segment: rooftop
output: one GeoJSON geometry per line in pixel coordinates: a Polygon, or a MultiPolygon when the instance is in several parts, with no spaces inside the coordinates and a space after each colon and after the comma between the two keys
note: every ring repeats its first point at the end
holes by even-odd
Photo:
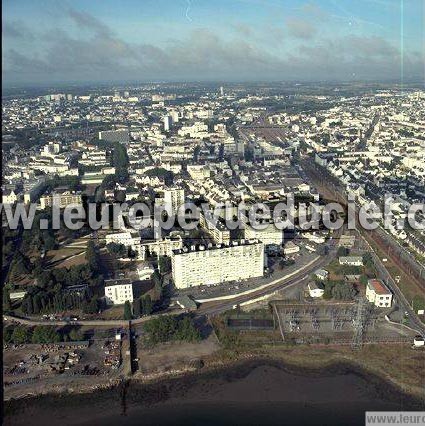
{"type": "Polygon", "coordinates": [[[372,279],[368,280],[368,286],[374,290],[376,294],[384,295],[391,294],[391,292],[388,288],[383,282],[382,280],[375,279],[372,279]]]}

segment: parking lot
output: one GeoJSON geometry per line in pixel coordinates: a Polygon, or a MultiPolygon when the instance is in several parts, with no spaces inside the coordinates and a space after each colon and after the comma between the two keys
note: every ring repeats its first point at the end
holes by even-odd
{"type": "Polygon", "coordinates": [[[279,262],[285,258],[281,257],[274,257],[270,258],[271,262],[269,265],[270,272],[263,277],[249,279],[236,282],[232,281],[215,285],[207,286],[199,286],[186,289],[178,289],[178,295],[190,295],[197,299],[205,299],[219,297],[227,295],[235,294],[249,290],[251,290],[285,276],[304,267],[310,262],[317,257],[316,253],[308,252],[305,248],[301,248],[300,252],[297,253],[288,257],[289,263],[296,262],[282,267],[280,267],[279,262]]]}

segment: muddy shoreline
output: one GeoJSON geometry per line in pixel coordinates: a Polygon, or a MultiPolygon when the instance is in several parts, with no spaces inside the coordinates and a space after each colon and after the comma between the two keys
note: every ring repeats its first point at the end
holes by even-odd
{"type": "Polygon", "coordinates": [[[191,391],[197,387],[221,386],[242,381],[258,368],[265,367],[271,368],[304,381],[317,378],[356,377],[367,385],[365,390],[371,399],[396,404],[406,410],[424,410],[425,400],[404,392],[396,385],[349,362],[340,362],[318,368],[294,366],[281,360],[264,357],[239,360],[226,365],[208,367],[173,377],[167,377],[147,383],[137,379],[124,380],[119,384],[90,393],[75,393],[49,394],[6,401],[4,405],[5,413],[4,424],[23,424],[27,421],[37,424],[44,422],[47,418],[61,420],[63,424],[81,424],[102,419],[107,419],[114,416],[124,418],[135,410],[159,407],[169,404],[184,404],[192,401],[191,391]]]}

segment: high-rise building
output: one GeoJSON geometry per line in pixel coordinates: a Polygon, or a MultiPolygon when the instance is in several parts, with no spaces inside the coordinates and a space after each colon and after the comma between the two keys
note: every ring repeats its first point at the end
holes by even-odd
{"type": "Polygon", "coordinates": [[[165,131],[169,131],[171,127],[172,123],[172,121],[171,116],[168,115],[163,118],[164,130],[165,131]]]}
{"type": "Polygon", "coordinates": [[[230,244],[224,245],[223,244],[204,246],[185,248],[173,251],[171,258],[172,262],[172,268],[173,282],[177,288],[185,288],[202,285],[214,285],[229,281],[240,280],[263,276],[264,270],[264,244],[258,241],[249,241],[245,240],[240,242],[235,241],[230,244]]]}
{"type": "Polygon", "coordinates": [[[179,115],[178,111],[171,111],[170,114],[171,118],[173,123],[178,123],[179,121],[179,115]]]}
{"type": "Polygon", "coordinates": [[[169,188],[164,190],[164,203],[166,207],[168,212],[172,215],[176,214],[179,207],[185,203],[185,194],[184,189],[175,187],[176,188],[169,188]]]}
{"type": "Polygon", "coordinates": [[[230,230],[225,226],[224,221],[220,218],[218,218],[216,223],[208,219],[204,213],[200,211],[200,219],[199,223],[202,229],[208,233],[215,243],[223,244],[228,244],[230,241],[230,230]]]}
{"type": "Polygon", "coordinates": [[[223,96],[224,96],[224,89],[222,85],[220,88],[220,95],[223,96]]]}

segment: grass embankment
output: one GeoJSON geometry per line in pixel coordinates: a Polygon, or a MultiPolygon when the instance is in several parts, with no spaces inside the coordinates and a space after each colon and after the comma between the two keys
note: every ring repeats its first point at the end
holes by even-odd
{"type": "Polygon", "coordinates": [[[222,318],[214,318],[213,323],[214,329],[222,345],[222,349],[211,356],[208,363],[225,364],[248,358],[262,358],[280,361],[290,366],[308,369],[321,369],[340,364],[347,364],[379,377],[397,386],[400,390],[425,400],[425,351],[413,348],[405,344],[366,345],[355,351],[350,346],[338,346],[326,345],[322,346],[306,345],[277,344],[278,331],[262,332],[240,332],[227,328],[222,318]]]}
{"type": "Polygon", "coordinates": [[[403,271],[381,247],[371,238],[367,238],[367,240],[377,255],[381,259],[387,259],[387,261],[383,262],[388,272],[397,283],[396,277],[401,277],[397,285],[408,301],[411,303],[415,296],[418,296],[424,298],[425,295],[423,289],[419,287],[417,281],[409,275],[403,271]]]}

